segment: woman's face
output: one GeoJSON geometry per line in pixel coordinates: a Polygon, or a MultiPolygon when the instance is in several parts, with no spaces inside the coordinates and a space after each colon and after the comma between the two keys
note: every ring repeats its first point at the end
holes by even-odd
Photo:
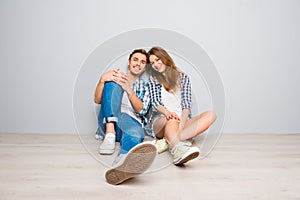
{"type": "Polygon", "coordinates": [[[166,68],[166,66],[158,57],[154,55],[150,55],[149,60],[149,61],[151,65],[154,70],[160,73],[164,73],[166,68]]]}

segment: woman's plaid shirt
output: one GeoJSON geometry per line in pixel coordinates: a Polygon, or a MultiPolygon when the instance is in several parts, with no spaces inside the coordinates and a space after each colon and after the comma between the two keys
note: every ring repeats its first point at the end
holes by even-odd
{"type": "MultiPolygon", "coordinates": [[[[184,109],[189,109],[190,113],[190,117],[191,116],[192,98],[191,87],[191,83],[189,78],[185,73],[181,72],[180,71],[179,79],[180,83],[181,103],[181,108],[184,109]]],[[[160,105],[164,106],[163,101],[162,103],[161,91],[162,85],[155,79],[151,76],[149,78],[149,83],[150,93],[151,103],[154,109],[155,110],[156,110],[158,105],[160,105]]]]}

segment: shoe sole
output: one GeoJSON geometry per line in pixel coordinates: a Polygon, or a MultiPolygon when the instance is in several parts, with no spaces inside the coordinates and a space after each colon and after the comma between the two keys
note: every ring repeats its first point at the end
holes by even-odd
{"type": "Polygon", "coordinates": [[[147,143],[149,144],[142,144],[137,146],[130,150],[123,163],[119,166],[115,168],[111,169],[106,172],[105,177],[108,183],[110,184],[117,185],[131,178],[143,173],[144,172],[149,168],[154,160],[157,153],[156,147],[152,144],[147,143]]]}
{"type": "Polygon", "coordinates": [[[193,152],[192,152],[180,159],[172,163],[175,165],[181,165],[198,157],[200,153],[198,150],[193,150],[193,152]]]}
{"type": "Polygon", "coordinates": [[[99,152],[100,155],[112,155],[114,153],[115,149],[100,149],[99,152]]]}

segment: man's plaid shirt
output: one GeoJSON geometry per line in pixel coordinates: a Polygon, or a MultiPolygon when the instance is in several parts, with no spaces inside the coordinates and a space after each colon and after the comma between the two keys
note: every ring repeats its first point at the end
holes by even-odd
{"type": "Polygon", "coordinates": [[[142,110],[138,113],[136,114],[141,117],[147,114],[148,110],[150,106],[150,99],[149,94],[150,96],[149,90],[149,86],[148,82],[145,81],[141,79],[137,79],[133,84],[133,90],[138,98],[141,100],[144,106],[142,110]]]}

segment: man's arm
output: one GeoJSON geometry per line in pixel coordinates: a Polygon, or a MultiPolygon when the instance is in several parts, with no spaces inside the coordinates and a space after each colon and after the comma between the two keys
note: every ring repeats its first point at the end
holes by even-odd
{"type": "Polygon", "coordinates": [[[143,108],[138,112],[137,113],[138,115],[143,116],[147,114],[150,107],[151,101],[150,96],[150,92],[149,83],[145,81],[141,80],[137,83],[139,84],[135,84],[134,88],[136,96],[140,99],[143,104],[143,108]]]}
{"type": "MultiPolygon", "coordinates": [[[[140,99],[132,88],[132,84],[128,79],[126,74],[121,72],[120,71],[121,76],[118,76],[120,77],[113,80],[122,87],[122,88],[127,94],[131,104],[134,111],[138,114],[143,111],[145,106],[141,98],[140,99]]],[[[148,108],[148,105],[147,106],[148,108]]]]}
{"type": "Polygon", "coordinates": [[[100,79],[97,85],[95,92],[94,98],[94,102],[97,104],[101,104],[103,90],[105,82],[104,80],[100,78],[100,79]]]}
{"type": "Polygon", "coordinates": [[[136,113],[140,113],[143,110],[144,106],[143,102],[138,98],[133,90],[132,89],[132,93],[130,94],[128,94],[129,99],[133,108],[136,113]]]}

